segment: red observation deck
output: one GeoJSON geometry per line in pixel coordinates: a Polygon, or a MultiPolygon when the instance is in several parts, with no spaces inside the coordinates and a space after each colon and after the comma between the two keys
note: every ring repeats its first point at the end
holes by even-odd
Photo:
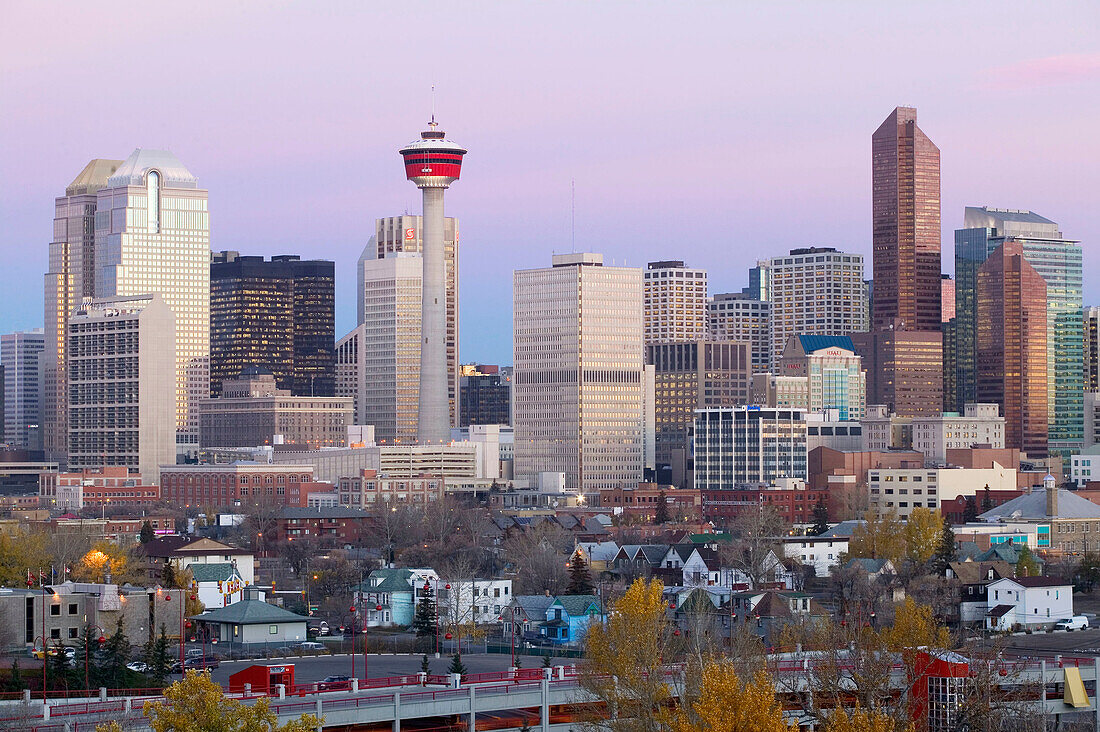
{"type": "Polygon", "coordinates": [[[446,188],[460,177],[462,161],[467,150],[456,144],[445,139],[445,133],[437,129],[438,124],[433,121],[429,124],[430,129],[421,133],[421,138],[399,150],[404,159],[407,178],[419,188],[446,188]]]}

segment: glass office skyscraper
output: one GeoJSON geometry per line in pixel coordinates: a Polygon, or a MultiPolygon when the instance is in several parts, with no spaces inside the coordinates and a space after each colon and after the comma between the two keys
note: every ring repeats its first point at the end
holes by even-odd
{"type": "Polygon", "coordinates": [[[1048,436],[1051,454],[1065,455],[1080,448],[1084,435],[1084,336],[1082,318],[1083,299],[1082,286],[1083,275],[1082,252],[1079,242],[1064,239],[1057,223],[1033,212],[980,207],[966,207],[963,228],[956,231],[956,366],[958,402],[960,407],[965,403],[977,401],[977,270],[999,246],[1009,241],[1019,242],[1026,261],[1041,275],[1047,286],[1048,436]]]}

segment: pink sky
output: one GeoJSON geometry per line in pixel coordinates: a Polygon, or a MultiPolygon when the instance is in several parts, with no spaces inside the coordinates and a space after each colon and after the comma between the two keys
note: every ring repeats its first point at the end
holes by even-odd
{"type": "Polygon", "coordinates": [[[920,125],[943,151],[944,271],[952,271],[953,233],[967,204],[1032,209],[1061,223],[1065,235],[1085,242],[1086,304],[1100,301],[1092,246],[1100,229],[1100,139],[1095,135],[1100,112],[1100,4],[1080,3],[535,3],[192,2],[181,4],[9,2],[0,31],[0,173],[10,184],[0,206],[0,246],[9,256],[0,284],[10,293],[0,314],[0,331],[40,326],[53,200],[91,157],[125,157],[137,146],[171,148],[210,191],[213,248],[265,254],[294,253],[338,262],[338,337],[354,325],[354,264],[378,216],[419,210],[419,194],[404,178],[397,149],[417,135],[430,111],[430,85],[437,85],[437,115],[452,138],[469,148],[462,179],[448,194],[448,213],[462,219],[462,360],[509,363],[512,269],[547,265],[552,252],[570,247],[570,178],[576,178],[576,248],[603,252],[607,260],[641,266],[655,259],[681,259],[709,269],[712,293],[740,289],[754,260],[800,246],[825,245],[866,254],[870,273],[870,135],[896,104],[917,105],[920,125]]]}

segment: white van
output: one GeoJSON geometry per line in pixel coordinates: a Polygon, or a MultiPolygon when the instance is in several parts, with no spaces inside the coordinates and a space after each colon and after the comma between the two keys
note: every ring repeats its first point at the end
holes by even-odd
{"type": "Polygon", "coordinates": [[[1083,615],[1075,615],[1075,616],[1057,621],[1054,625],[1054,630],[1074,630],[1087,629],[1089,626],[1089,620],[1083,615]]]}

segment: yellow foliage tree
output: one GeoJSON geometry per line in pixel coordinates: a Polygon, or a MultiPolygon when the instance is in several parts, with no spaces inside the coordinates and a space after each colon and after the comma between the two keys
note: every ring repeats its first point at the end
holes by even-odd
{"type": "MultiPolygon", "coordinates": [[[[154,732],[309,732],[318,728],[318,720],[312,715],[304,715],[280,726],[267,698],[259,698],[252,704],[246,704],[234,699],[227,699],[221,687],[210,680],[208,672],[188,671],[184,679],[164,689],[165,701],[147,705],[144,712],[154,732]]],[[[96,727],[97,732],[122,732],[123,728],[118,721],[96,727]]]]}
{"type": "Polygon", "coordinates": [[[73,580],[81,582],[101,583],[105,581],[108,571],[113,583],[122,584],[133,579],[130,575],[132,568],[130,557],[126,550],[109,541],[102,540],[96,542],[73,569],[73,580]]]}
{"type": "Polygon", "coordinates": [[[930,606],[919,604],[911,598],[906,598],[895,612],[895,620],[893,626],[882,632],[888,650],[904,652],[924,647],[931,649],[946,649],[951,647],[951,636],[947,629],[937,621],[930,606]]]}
{"type": "Polygon", "coordinates": [[[849,543],[848,556],[854,558],[887,559],[897,564],[906,554],[906,542],[902,524],[893,509],[880,518],[871,510],[864,515],[865,522],[854,529],[849,543]]]}
{"type": "Polygon", "coordinates": [[[22,586],[25,582],[29,569],[37,583],[38,571],[42,569],[49,570],[50,558],[47,549],[48,537],[42,532],[19,531],[11,534],[5,533],[0,536],[0,582],[5,586],[22,586]]]}
{"type": "Polygon", "coordinates": [[[605,703],[609,712],[608,719],[592,719],[593,725],[618,732],[655,732],[661,728],[658,722],[659,711],[670,698],[670,692],[659,670],[664,659],[669,636],[662,585],[657,579],[650,582],[638,578],[612,607],[606,624],[592,623],[585,634],[586,665],[582,683],[589,692],[605,703]]]}
{"type": "Polygon", "coordinates": [[[922,564],[930,560],[935,554],[941,543],[943,532],[943,517],[936,511],[923,507],[917,507],[912,510],[907,519],[904,531],[907,558],[915,562],[922,564]]]}
{"type": "Polygon", "coordinates": [[[880,711],[868,711],[857,705],[850,715],[842,708],[838,708],[830,716],[823,726],[824,732],[914,732],[914,726],[912,722],[904,722],[897,719],[893,716],[880,711]]]}
{"type": "Polygon", "coordinates": [[[733,664],[726,662],[707,664],[703,671],[700,695],[687,709],[681,708],[669,717],[668,728],[673,732],[791,732],[798,727],[785,721],[783,709],[776,697],[774,682],[765,672],[758,672],[751,683],[742,683],[733,664]]]}

